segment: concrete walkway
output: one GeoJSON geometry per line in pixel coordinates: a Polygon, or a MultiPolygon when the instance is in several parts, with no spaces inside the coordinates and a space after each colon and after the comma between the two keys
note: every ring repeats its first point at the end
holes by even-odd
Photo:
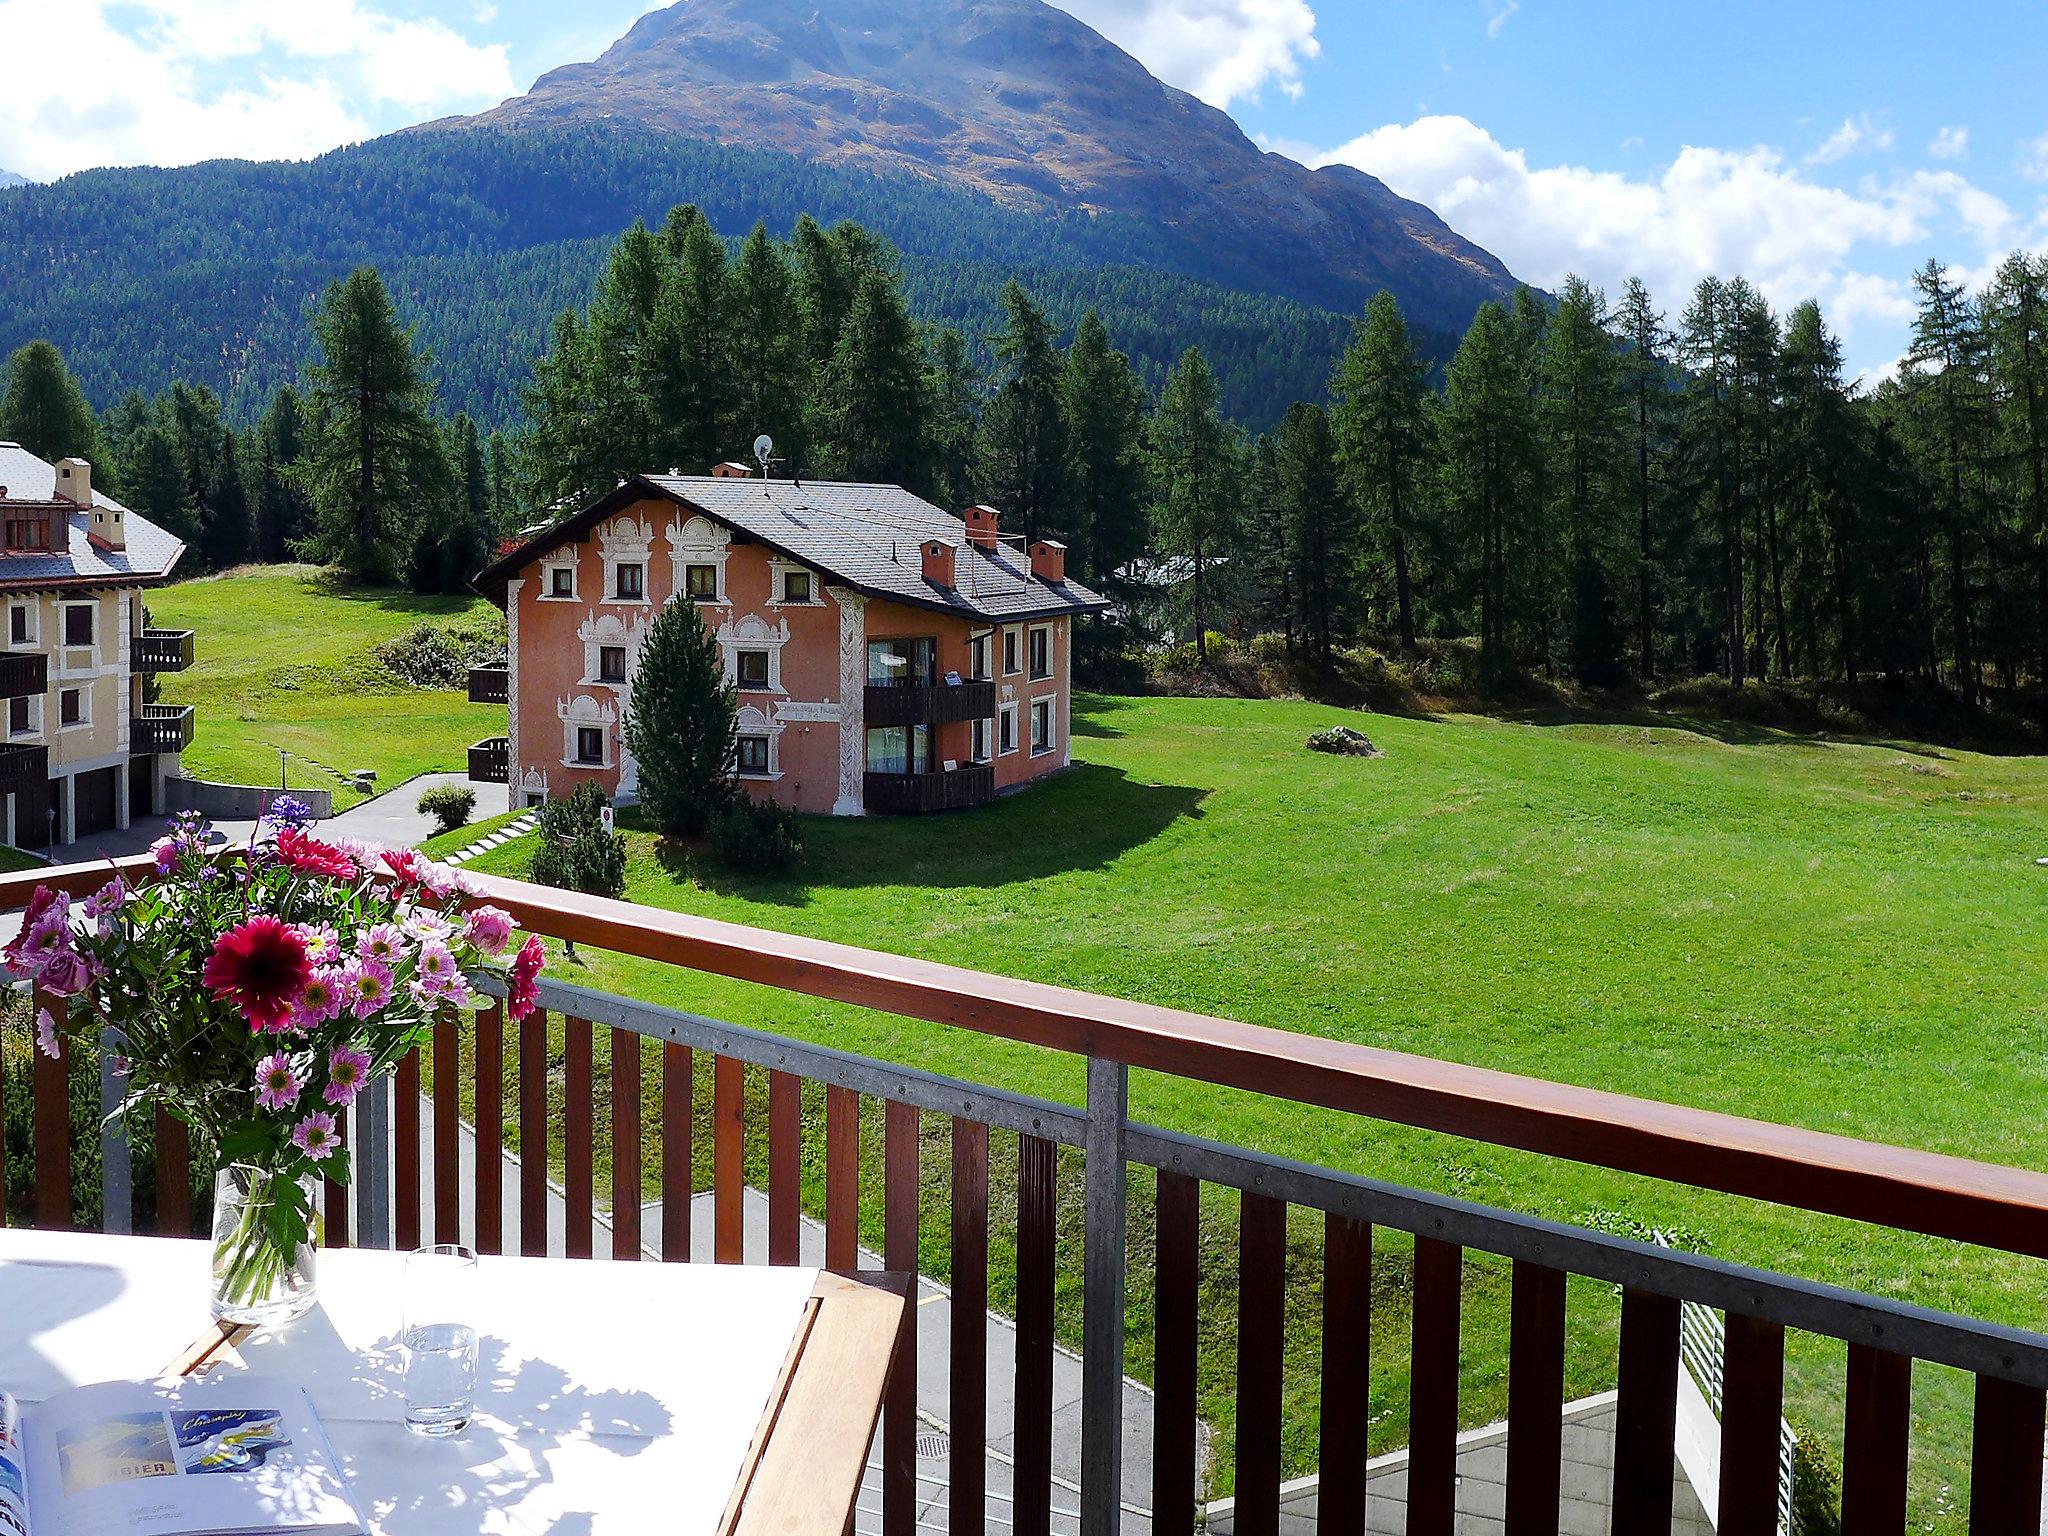
{"type": "MultiPolygon", "coordinates": [[[[923,1277],[919,1287],[917,1359],[919,1527],[945,1533],[950,1482],[950,1426],[947,1419],[951,1320],[951,1297],[941,1284],[923,1277]]],[[[1011,1320],[991,1312],[987,1328],[986,1482],[991,1527],[1008,1527],[1013,1489],[1015,1328],[1011,1320]]],[[[1053,1361],[1052,1528],[1056,1536],[1077,1536],[1081,1442],[1081,1361],[1078,1353],[1056,1348],[1053,1361]]],[[[1124,1531],[1132,1536],[1151,1536],[1151,1390],[1126,1377],[1121,1430],[1124,1449],[1124,1531]]],[[[751,1187],[744,1192],[745,1262],[766,1264],[768,1202],[764,1193],[751,1187]]],[[[864,1536],[875,1536],[882,1529],[878,1447],[872,1447],[855,1527],[864,1536]]],[[[690,1229],[692,1262],[712,1263],[713,1195],[707,1191],[692,1197],[690,1229]]],[[[509,1251],[519,1244],[519,1158],[505,1152],[502,1230],[509,1251]]],[[[551,1182],[547,1205],[547,1251],[552,1257],[565,1254],[566,1205],[562,1190],[551,1182]]],[[[660,1252],[662,1216],[659,1202],[649,1202],[641,1212],[643,1255],[654,1260],[660,1252]]],[[[472,1129],[465,1122],[459,1132],[461,1186],[466,1198],[473,1192],[477,1149],[472,1129]]],[[[803,1218],[799,1245],[804,1264],[823,1264],[823,1223],[803,1218]]],[[[433,1235],[434,1194],[430,1170],[421,1169],[422,1233],[433,1235]]],[[[611,1258],[611,1224],[601,1209],[595,1217],[594,1251],[602,1261],[611,1258]]],[[[422,1099],[422,1147],[432,1146],[433,1105],[422,1099]]],[[[473,1207],[457,1221],[463,1242],[475,1241],[473,1207]]],[[[881,1268],[880,1255],[861,1249],[861,1267],[881,1268]]]]}

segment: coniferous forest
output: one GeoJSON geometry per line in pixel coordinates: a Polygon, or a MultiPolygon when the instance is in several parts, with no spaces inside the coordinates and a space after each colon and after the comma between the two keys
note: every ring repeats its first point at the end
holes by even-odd
{"type": "MultiPolygon", "coordinates": [[[[898,482],[944,505],[999,504],[1010,532],[1067,541],[1072,571],[1121,601],[1121,619],[1090,634],[1083,656],[1103,668],[1184,634],[1195,655],[1263,633],[1309,678],[1363,642],[1403,652],[1457,640],[1488,691],[1542,676],[1604,689],[1694,677],[1894,687],[2038,718],[2048,677],[2048,263],[2017,255],[1975,296],[1933,262],[1916,275],[1919,309],[1910,354],[1894,378],[1856,389],[1817,304],[1777,313],[1740,277],[1704,280],[1690,295],[1602,294],[1580,281],[1483,307],[1443,366],[1386,293],[1366,304],[1329,368],[1263,432],[1244,427],[1207,348],[1139,325],[1147,348],[1176,348],[1165,371],[1136,362],[1112,312],[1067,317],[1075,292],[1024,261],[999,287],[993,263],[969,312],[993,314],[973,331],[918,303],[918,272],[897,247],[854,220],[725,238],[695,204],[612,244],[591,288],[559,312],[503,426],[449,412],[400,287],[366,267],[331,283],[311,319],[313,358],[259,403],[184,380],[97,413],[54,346],[33,342],[9,361],[0,430],[47,457],[85,453],[136,509],[181,533],[206,567],[300,556],[333,561],[360,577],[455,591],[509,535],[641,469],[703,469],[772,433],[783,473],[898,482]]],[[[1268,367],[1252,326],[1237,367],[1268,367]]]]}

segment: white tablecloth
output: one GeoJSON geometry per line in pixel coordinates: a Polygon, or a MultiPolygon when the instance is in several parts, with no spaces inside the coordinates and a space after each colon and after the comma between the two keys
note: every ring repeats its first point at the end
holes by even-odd
{"type": "MultiPolygon", "coordinates": [[[[397,1344],[403,1257],[385,1252],[328,1249],[319,1255],[319,1306],[283,1332],[251,1339],[239,1351],[248,1370],[304,1383],[345,1462],[358,1498],[379,1536],[692,1535],[715,1530],[817,1277],[815,1270],[483,1258],[475,1319],[481,1335],[477,1418],[460,1436],[433,1442],[404,1430],[397,1344]]],[[[205,1242],[0,1230],[0,1385],[28,1403],[95,1380],[148,1378],[206,1326],[208,1247],[205,1242]]]]}

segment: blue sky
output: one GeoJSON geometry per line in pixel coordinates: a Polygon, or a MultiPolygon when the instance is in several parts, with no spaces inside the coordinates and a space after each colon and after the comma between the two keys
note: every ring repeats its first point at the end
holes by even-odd
{"type": "MultiPolygon", "coordinates": [[[[1744,272],[1780,307],[1819,296],[1861,371],[1886,368],[1904,345],[1910,271],[1931,254],[1980,281],[2007,249],[2048,243],[2048,11],[2039,0],[1968,0],[1932,15],[1923,0],[1721,0],[1714,7],[1566,0],[1062,0],[1165,78],[1229,109],[1260,143],[1307,160],[1352,162],[1431,206],[1529,280],[1551,286],[1575,270],[1610,290],[1639,273],[1674,314],[1702,274],[1744,272]]],[[[421,119],[488,106],[556,64],[593,56],[650,6],[636,0],[35,0],[0,0],[0,55],[51,63],[13,76],[0,108],[0,166],[43,179],[96,164],[179,163],[218,155],[303,156],[421,119]]]]}

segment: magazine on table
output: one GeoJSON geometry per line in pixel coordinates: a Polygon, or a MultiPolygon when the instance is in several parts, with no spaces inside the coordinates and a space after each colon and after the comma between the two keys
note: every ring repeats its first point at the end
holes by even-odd
{"type": "Polygon", "coordinates": [[[77,1388],[25,1407],[0,1391],[0,1536],[267,1536],[271,1533],[303,1533],[307,1536],[360,1536],[367,1529],[341,1470],[341,1463],[302,1387],[269,1377],[235,1376],[217,1380],[152,1383],[113,1382],[77,1388]]]}

